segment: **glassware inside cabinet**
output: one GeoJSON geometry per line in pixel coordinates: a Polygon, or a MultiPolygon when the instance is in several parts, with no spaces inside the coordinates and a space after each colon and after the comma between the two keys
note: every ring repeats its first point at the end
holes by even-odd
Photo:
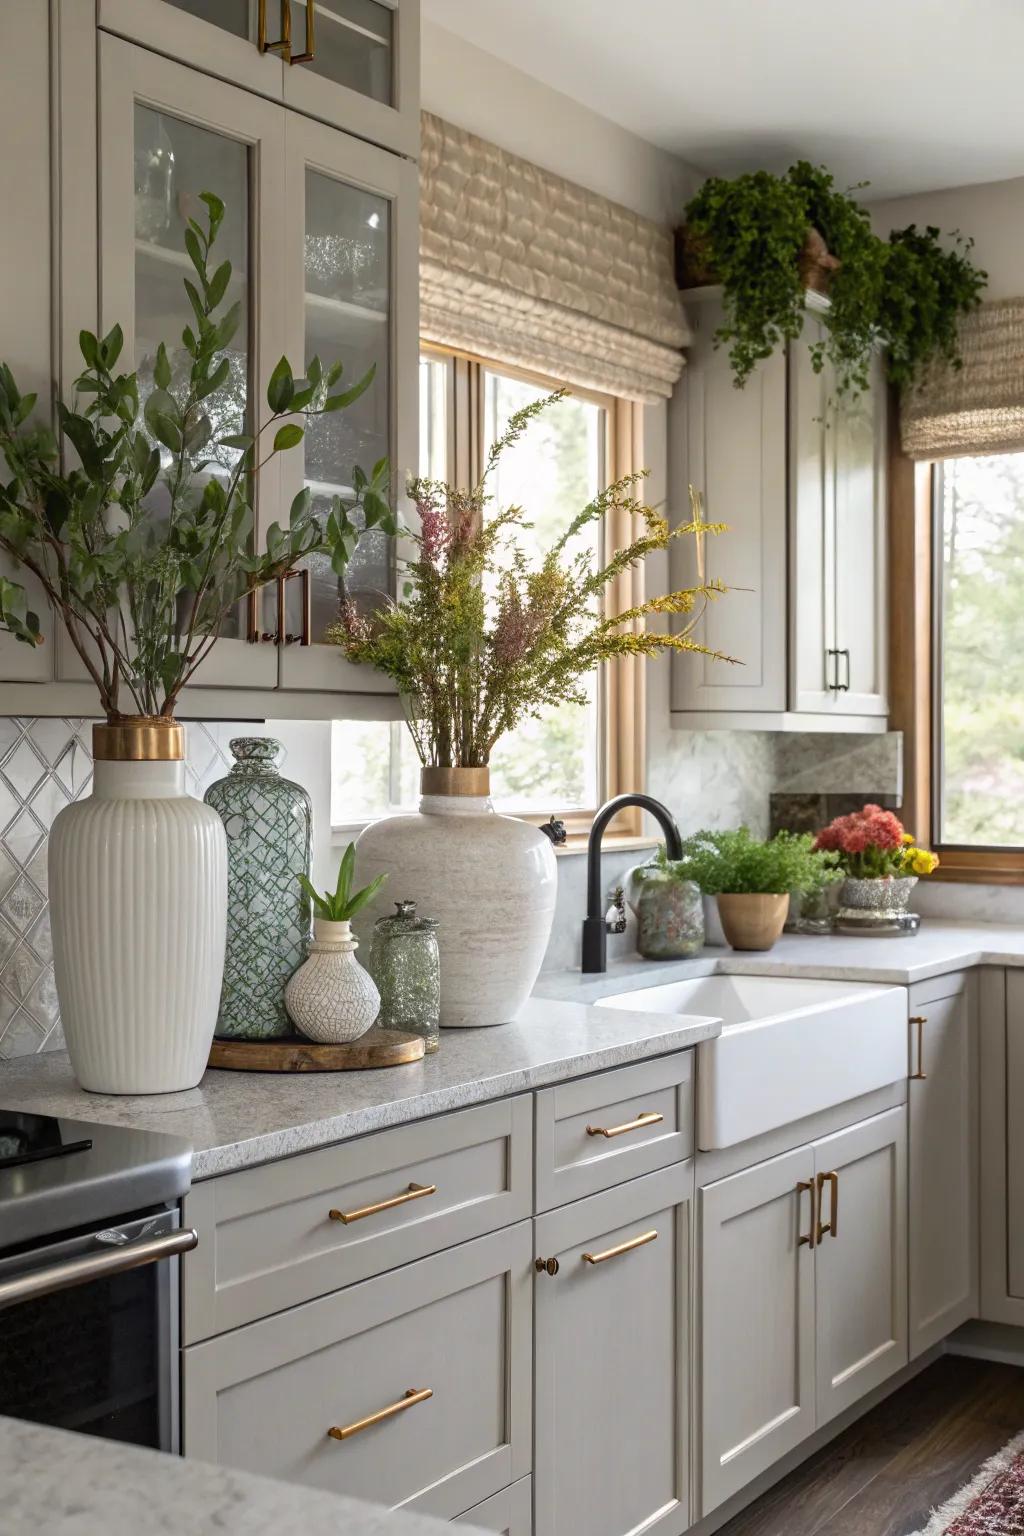
{"type": "MultiPolygon", "coordinates": [[[[391,211],[389,200],[309,168],[306,172],[305,287],[305,356],[319,356],[325,367],[338,360],[344,365],[341,387],[351,387],[373,366],[376,372],[369,388],[350,408],[310,420],[305,437],[305,483],[312,490],[314,510],[324,518],[330,511],[332,496],[350,497],[353,492],[353,468],[358,465],[368,476],[377,461],[390,455],[390,265],[391,211]]],[[[321,641],[327,628],[337,620],[340,604],[349,599],[364,612],[378,605],[393,587],[392,560],[387,537],[376,531],[361,540],[342,580],[335,574],[326,555],[310,558],[305,617],[298,618],[295,606],[297,581],[289,583],[287,629],[296,634],[300,622],[311,644],[321,641]]]]}
{"type": "Polygon", "coordinates": [[[386,105],[394,105],[394,10],[376,0],[318,0],[311,6],[304,0],[292,0],[291,30],[293,55],[313,55],[304,61],[303,67],[333,82],[386,105]],[[308,36],[308,17],[313,16],[313,40],[308,36]]]}
{"type": "MultiPolygon", "coordinates": [[[[227,482],[239,462],[239,450],[219,445],[219,437],[250,430],[250,371],[251,367],[249,261],[250,150],[243,142],[137,103],[134,122],[135,274],[135,356],[142,405],[155,387],[154,370],[158,345],[164,342],[171,368],[171,392],[180,398],[187,387],[191,360],[181,340],[184,326],[196,323],[183,282],[197,276],[185,248],[185,233],[191,218],[205,228],[209,215],[199,193],[211,191],[223,200],[226,210],[215,248],[218,261],[230,260],[232,271],[220,315],[237,302],[241,308],[238,326],[228,348],[229,378],[203,402],[212,427],[208,465],[203,475],[227,482]]],[[[155,521],[167,515],[169,496],[161,477],[150,493],[149,506],[155,521]]],[[[238,604],[221,629],[223,638],[242,638],[244,631],[243,604],[238,604]]],[[[174,459],[169,449],[161,448],[163,470],[171,469],[174,459]]],[[[187,593],[178,598],[183,616],[189,606],[187,593]]]]}

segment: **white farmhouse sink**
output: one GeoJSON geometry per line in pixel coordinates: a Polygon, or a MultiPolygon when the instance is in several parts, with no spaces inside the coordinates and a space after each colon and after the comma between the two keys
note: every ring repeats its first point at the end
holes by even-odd
{"type": "Polygon", "coordinates": [[[699,1014],[723,1019],[722,1036],[698,1045],[697,1118],[698,1145],[704,1150],[728,1147],[903,1079],[907,1072],[907,993],[901,987],[771,976],[720,975],[645,988],[600,999],[596,1005],[662,1014],[699,1014]]]}

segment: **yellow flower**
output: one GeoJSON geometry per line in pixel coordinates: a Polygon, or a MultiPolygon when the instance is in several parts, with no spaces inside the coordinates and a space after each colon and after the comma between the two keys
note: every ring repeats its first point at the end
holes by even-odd
{"type": "Polygon", "coordinates": [[[913,846],[915,840],[914,835],[908,832],[904,832],[902,835],[902,841],[904,845],[913,846]]]}
{"type": "Polygon", "coordinates": [[[921,849],[915,849],[911,859],[911,868],[916,875],[923,876],[929,875],[938,867],[939,859],[934,853],[921,849]]]}

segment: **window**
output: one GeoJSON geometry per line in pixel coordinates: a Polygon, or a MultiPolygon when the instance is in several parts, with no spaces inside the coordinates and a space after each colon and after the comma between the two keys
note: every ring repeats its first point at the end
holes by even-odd
{"type": "MultiPolygon", "coordinates": [[[[606,751],[614,700],[623,692],[621,678],[593,678],[587,705],[547,711],[538,719],[528,719],[500,742],[492,758],[492,793],[499,809],[542,820],[554,812],[582,831],[607,793],[641,787],[636,756],[624,780],[621,749],[613,759],[606,751]]],[[[538,553],[621,467],[613,462],[627,404],[587,391],[577,391],[547,412],[515,447],[505,453],[490,483],[496,508],[514,502],[528,508],[538,553]]],[[[557,385],[459,356],[431,351],[420,358],[420,470],[430,478],[475,482],[491,443],[499,436],[512,413],[557,385]]],[[[356,824],[418,802],[418,762],[409,735],[401,723],[335,721],[332,738],[332,821],[336,828],[356,824]]]]}
{"type": "Polygon", "coordinates": [[[935,618],[936,803],[933,810],[936,841],[957,848],[1024,848],[1024,603],[1024,453],[953,459],[935,466],[934,477],[936,511],[935,540],[936,565],[935,618]]]}
{"type": "Polygon", "coordinates": [[[1024,543],[1024,452],[954,458],[926,466],[897,460],[891,505],[893,725],[905,731],[904,816],[920,838],[930,837],[942,858],[941,874],[954,880],[1024,881],[1024,543]]]}

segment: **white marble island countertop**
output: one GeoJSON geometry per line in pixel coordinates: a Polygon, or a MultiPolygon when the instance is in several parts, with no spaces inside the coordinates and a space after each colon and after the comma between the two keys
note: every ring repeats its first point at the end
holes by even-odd
{"type": "MultiPolygon", "coordinates": [[[[111,1441],[0,1417],[0,1531],[6,1536],[166,1536],[278,1536],[301,1531],[302,1536],[441,1536],[453,1527],[428,1517],[386,1510],[353,1499],[111,1441]]],[[[460,1536],[483,1536],[475,1527],[459,1526],[460,1536]]]]}

